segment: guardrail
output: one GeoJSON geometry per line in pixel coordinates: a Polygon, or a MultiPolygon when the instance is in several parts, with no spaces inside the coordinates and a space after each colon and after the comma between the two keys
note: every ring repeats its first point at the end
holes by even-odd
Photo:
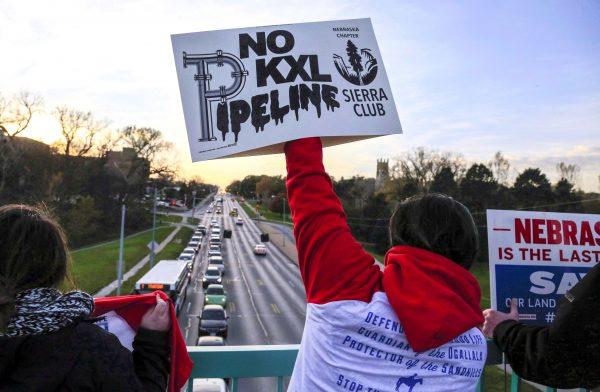
{"type": "MultiPolygon", "coordinates": [[[[283,391],[284,377],[291,376],[300,345],[250,345],[248,346],[232,346],[208,347],[188,346],[188,351],[195,364],[190,379],[187,390],[191,392],[193,387],[192,378],[218,378],[231,379],[230,385],[232,392],[238,392],[238,383],[240,378],[271,377],[277,378],[277,392],[283,391]]],[[[498,365],[503,364],[503,355],[493,341],[488,340],[488,354],[485,365],[498,365]]],[[[510,392],[520,392],[522,380],[512,372],[510,383],[510,392]]],[[[485,391],[484,376],[482,375],[476,391],[481,392],[485,391]]],[[[545,392],[557,391],[556,389],[548,387],[545,392]]]]}

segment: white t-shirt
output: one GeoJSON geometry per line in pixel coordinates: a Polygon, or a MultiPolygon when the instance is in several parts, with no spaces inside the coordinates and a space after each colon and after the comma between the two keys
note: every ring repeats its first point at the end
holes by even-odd
{"type": "Polygon", "coordinates": [[[309,303],[302,342],[288,390],[292,392],[335,391],[366,392],[391,391],[395,392],[448,391],[474,391],[482,373],[487,354],[487,345],[484,336],[477,328],[473,328],[444,345],[418,354],[410,348],[402,327],[384,292],[377,292],[370,303],[353,300],[332,302],[321,305],[309,303]]]}

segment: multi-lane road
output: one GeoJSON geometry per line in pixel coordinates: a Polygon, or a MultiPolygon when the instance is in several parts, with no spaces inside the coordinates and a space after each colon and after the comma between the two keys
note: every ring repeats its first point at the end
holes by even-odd
{"type": "MultiPolygon", "coordinates": [[[[254,256],[253,249],[260,240],[261,231],[255,222],[251,220],[239,204],[228,197],[224,197],[222,214],[206,213],[207,205],[199,209],[200,221],[208,227],[212,218],[219,220],[222,228],[232,230],[232,239],[223,239],[222,251],[226,269],[224,280],[224,285],[228,293],[228,307],[229,319],[227,345],[251,345],[292,344],[300,342],[305,319],[306,299],[297,264],[271,243],[267,243],[268,252],[266,256],[254,256]],[[235,225],[236,218],[230,217],[229,212],[236,206],[244,225],[235,225]]],[[[195,262],[190,287],[188,288],[187,299],[178,318],[188,345],[196,345],[198,337],[198,317],[201,313],[204,301],[201,279],[207,266],[206,238],[195,262]]],[[[275,379],[248,379],[240,381],[240,391],[269,391],[275,389],[275,379]]],[[[289,231],[282,229],[282,235],[289,235],[289,231]]]]}

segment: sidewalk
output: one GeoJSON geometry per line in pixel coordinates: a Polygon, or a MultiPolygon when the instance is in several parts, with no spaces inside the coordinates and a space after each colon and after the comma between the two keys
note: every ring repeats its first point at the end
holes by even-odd
{"type": "MultiPolygon", "coordinates": [[[[150,258],[150,254],[148,254],[134,266],[128,271],[124,273],[122,281],[124,282],[136,274],[145,264],[149,262],[150,258]]],[[[104,297],[109,295],[118,288],[118,280],[115,280],[94,294],[94,297],[104,297]]],[[[182,226],[177,224],[175,228],[155,249],[155,254],[161,251],[175,236],[180,230],[182,226]]]]}

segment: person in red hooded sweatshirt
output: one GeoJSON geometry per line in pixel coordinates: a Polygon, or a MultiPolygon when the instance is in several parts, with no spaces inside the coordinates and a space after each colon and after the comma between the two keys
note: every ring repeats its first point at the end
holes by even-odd
{"type": "Polygon", "coordinates": [[[433,194],[413,197],[399,204],[390,220],[390,236],[392,248],[386,253],[384,271],[351,235],[342,206],[333,189],[322,162],[322,145],[319,138],[307,138],[286,143],[285,148],[288,175],[286,185],[293,220],[301,273],[308,301],[305,326],[301,344],[288,391],[474,391],[482,373],[487,354],[485,337],[477,327],[484,322],[480,306],[481,288],[468,270],[478,251],[478,236],[472,217],[466,207],[448,196],[433,194]]]}

